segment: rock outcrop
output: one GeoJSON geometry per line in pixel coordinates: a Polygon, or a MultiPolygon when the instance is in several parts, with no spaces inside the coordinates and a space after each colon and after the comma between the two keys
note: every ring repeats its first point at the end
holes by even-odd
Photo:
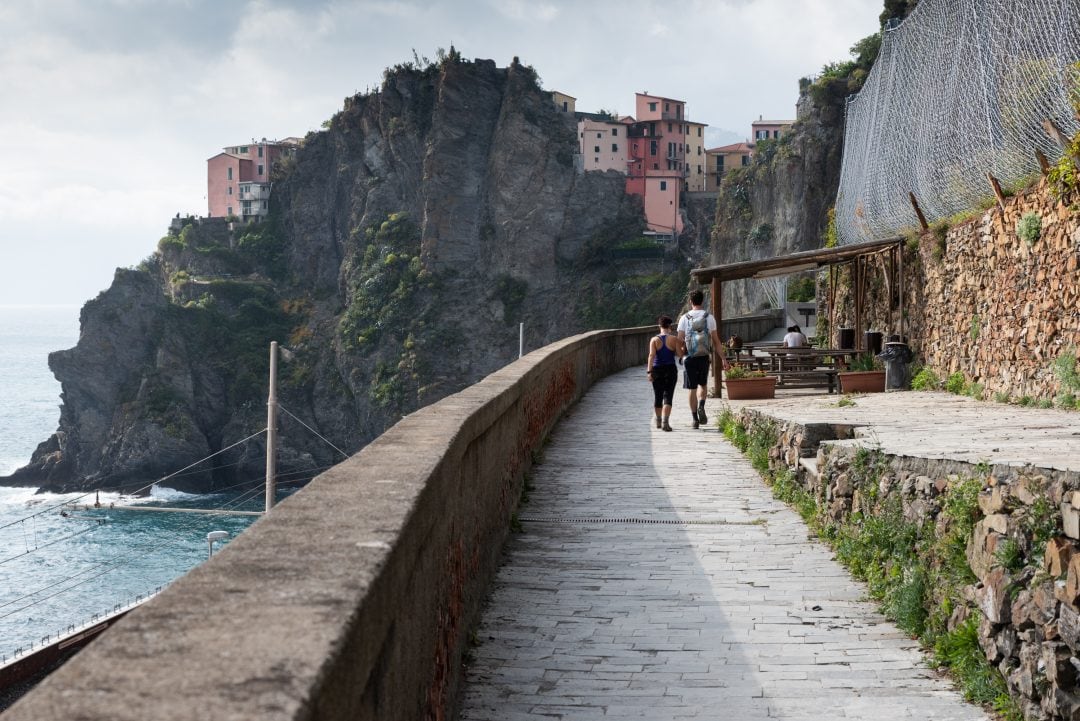
{"type": "MultiPolygon", "coordinates": [[[[220,454],[166,481],[171,486],[207,490],[261,478],[269,341],[278,339],[295,357],[280,365],[282,407],[280,469],[285,480],[303,480],[359,448],[409,412],[474,382],[518,356],[518,323],[524,323],[526,350],[584,330],[599,317],[615,245],[641,236],[641,205],[624,193],[622,175],[574,172],[575,127],[540,90],[533,69],[516,63],[500,69],[491,61],[465,62],[453,53],[438,64],[389,70],[380,91],[349,98],[324,131],[310,134],[295,156],[277,168],[269,220],[231,229],[223,219],[187,219],[160,242],[156,253],[138,269],[118,271],[113,286],[83,308],[79,344],[50,356],[50,366],[64,388],[59,430],[35,451],[30,464],[2,482],[53,489],[138,488],[211,454],[220,454]]],[[[662,306],[676,311],[683,289],[661,276],[652,280],[662,306]]],[[[656,317],[643,311],[638,324],[656,317]]]]}

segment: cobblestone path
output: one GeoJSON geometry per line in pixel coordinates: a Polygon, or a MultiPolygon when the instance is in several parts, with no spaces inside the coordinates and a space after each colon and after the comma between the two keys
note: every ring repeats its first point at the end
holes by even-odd
{"type": "Polygon", "coordinates": [[[914,642],[884,619],[823,544],[810,540],[800,517],[773,497],[746,460],[708,423],[708,430],[692,431],[684,391],[678,391],[671,434],[651,425],[651,390],[637,367],[599,383],[559,425],[534,474],[532,496],[521,512],[523,532],[513,535],[486,609],[468,667],[461,717],[464,721],[535,719],[875,719],[988,719],[981,709],[968,704],[929,667],[914,642]]]}

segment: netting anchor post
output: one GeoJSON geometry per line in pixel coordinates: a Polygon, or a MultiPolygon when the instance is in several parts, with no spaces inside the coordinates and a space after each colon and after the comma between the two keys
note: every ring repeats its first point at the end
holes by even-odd
{"type": "Polygon", "coordinates": [[[929,226],[913,192],[909,192],[909,196],[910,202],[916,214],[920,224],[921,230],[925,232],[929,230],[929,226]]]}
{"type": "Polygon", "coordinates": [[[990,184],[1000,209],[1004,212],[1005,208],[1005,197],[998,179],[991,173],[987,171],[986,176],[990,184]]]}
{"type": "Polygon", "coordinates": [[[1036,148],[1034,153],[1040,167],[1041,173],[1044,177],[1048,176],[1050,169],[1050,163],[1046,156],[1040,149],[1036,148]]]}

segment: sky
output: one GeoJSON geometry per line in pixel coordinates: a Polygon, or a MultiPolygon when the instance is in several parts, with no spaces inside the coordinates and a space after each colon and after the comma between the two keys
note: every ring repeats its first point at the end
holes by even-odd
{"type": "Polygon", "coordinates": [[[0,6],[0,289],[0,305],[82,304],[108,287],[116,268],[133,266],[151,255],[175,213],[206,215],[206,160],[226,147],[258,139],[305,135],[342,108],[344,97],[379,88],[384,68],[454,46],[466,59],[489,58],[506,67],[515,55],[537,70],[543,87],[576,96],[578,110],[633,114],[636,91],[686,100],[689,119],[709,124],[709,147],[747,138],[752,119],[794,119],[799,77],[816,74],[825,63],[848,59],[851,45],[877,30],[882,0],[686,0],[676,3],[647,0],[307,0],[5,0],[0,6]]]}

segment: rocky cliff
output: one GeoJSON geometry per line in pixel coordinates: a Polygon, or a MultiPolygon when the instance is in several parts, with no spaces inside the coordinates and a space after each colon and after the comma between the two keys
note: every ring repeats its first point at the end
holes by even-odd
{"type": "MultiPolygon", "coordinates": [[[[828,211],[834,204],[839,182],[843,145],[843,103],[850,86],[847,78],[824,78],[813,84],[804,83],[797,108],[797,120],[791,132],[777,141],[758,141],[753,162],[750,166],[729,171],[723,177],[712,235],[709,263],[713,265],[766,258],[821,247],[823,235],[828,224],[828,211]]],[[[768,306],[768,299],[761,284],[752,280],[724,283],[724,315],[746,313],[768,306]]]]}
{"type": "Polygon", "coordinates": [[[641,205],[624,194],[622,175],[574,172],[575,128],[540,89],[533,70],[516,62],[500,69],[491,61],[466,62],[452,53],[438,64],[389,70],[379,91],[350,98],[324,131],[310,134],[296,155],[277,168],[269,219],[256,225],[230,227],[221,219],[187,219],[161,240],[155,253],[137,269],[118,271],[111,287],[83,308],[78,346],[50,355],[50,366],[64,389],[59,430],[35,451],[31,463],[3,482],[59,489],[140,487],[216,452],[216,457],[167,480],[170,486],[206,490],[261,478],[269,342],[276,339],[292,351],[293,361],[281,363],[281,471],[285,480],[306,478],[368,442],[404,414],[476,381],[518,356],[518,323],[524,323],[526,350],[613,320],[649,323],[659,310],[676,311],[685,287],[685,265],[671,259],[618,261],[615,249],[642,231],[641,205]],[[615,287],[622,295],[617,310],[606,304],[615,287]]]}

